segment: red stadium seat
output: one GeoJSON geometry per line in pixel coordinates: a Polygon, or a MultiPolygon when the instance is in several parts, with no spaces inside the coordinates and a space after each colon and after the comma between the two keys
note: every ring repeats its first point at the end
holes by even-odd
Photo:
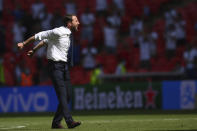
{"type": "Polygon", "coordinates": [[[115,73],[115,72],[118,62],[115,55],[108,55],[103,58],[105,58],[104,61],[103,67],[104,73],[108,74],[112,74],[115,73]]]}

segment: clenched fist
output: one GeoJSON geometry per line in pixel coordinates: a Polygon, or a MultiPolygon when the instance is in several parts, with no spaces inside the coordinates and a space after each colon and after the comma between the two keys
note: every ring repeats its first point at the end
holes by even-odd
{"type": "Polygon", "coordinates": [[[18,43],[17,45],[18,49],[22,50],[24,47],[24,43],[20,42],[22,43],[18,43]]]}
{"type": "Polygon", "coordinates": [[[28,56],[32,57],[34,53],[34,50],[29,50],[27,54],[27,56],[28,56]]]}

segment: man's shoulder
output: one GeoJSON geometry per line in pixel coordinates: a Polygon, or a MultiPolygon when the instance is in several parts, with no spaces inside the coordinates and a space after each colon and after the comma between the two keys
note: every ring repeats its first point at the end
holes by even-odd
{"type": "Polygon", "coordinates": [[[53,31],[60,35],[67,34],[71,34],[71,31],[67,28],[63,26],[55,28],[54,27],[53,31]]]}
{"type": "Polygon", "coordinates": [[[71,32],[70,29],[66,28],[68,27],[60,26],[62,27],[55,28],[55,29],[65,33],[68,34],[72,33],[71,32]]]}

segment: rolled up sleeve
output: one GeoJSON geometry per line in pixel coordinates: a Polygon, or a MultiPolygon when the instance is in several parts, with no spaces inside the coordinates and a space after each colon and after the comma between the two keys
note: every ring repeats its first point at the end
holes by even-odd
{"type": "Polygon", "coordinates": [[[52,39],[58,36],[58,31],[57,33],[56,29],[52,29],[54,30],[49,30],[40,32],[36,34],[35,35],[35,40],[41,40],[48,39],[52,39]]]}
{"type": "Polygon", "coordinates": [[[47,44],[48,44],[48,39],[44,39],[43,42],[47,44]]]}

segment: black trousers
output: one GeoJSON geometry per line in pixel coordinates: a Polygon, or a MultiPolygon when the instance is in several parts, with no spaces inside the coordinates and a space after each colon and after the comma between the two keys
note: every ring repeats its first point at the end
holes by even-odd
{"type": "Polygon", "coordinates": [[[54,86],[55,91],[59,101],[59,104],[56,111],[55,115],[53,119],[52,125],[56,125],[60,124],[61,120],[64,118],[66,122],[67,123],[71,121],[72,121],[72,117],[69,111],[68,103],[70,102],[71,98],[71,85],[70,81],[69,66],[66,62],[57,62],[50,60],[48,60],[49,72],[50,76],[54,86]]]}

